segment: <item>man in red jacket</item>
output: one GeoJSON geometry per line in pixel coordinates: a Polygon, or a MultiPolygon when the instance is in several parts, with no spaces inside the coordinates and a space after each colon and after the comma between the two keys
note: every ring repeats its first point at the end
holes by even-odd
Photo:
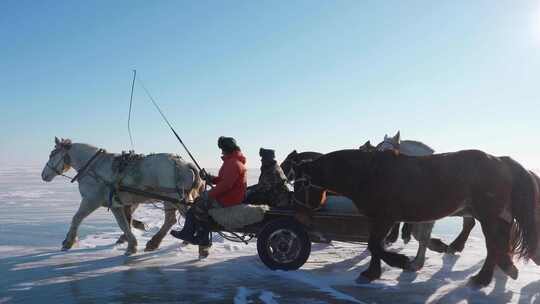
{"type": "Polygon", "coordinates": [[[202,177],[216,186],[208,192],[208,196],[218,202],[223,207],[230,207],[242,203],[245,197],[247,187],[246,166],[245,168],[246,159],[237,145],[235,140],[230,137],[220,137],[218,140],[218,146],[222,151],[222,157],[223,163],[220,169],[217,177],[212,176],[203,171],[202,172],[202,177]]]}
{"type": "Polygon", "coordinates": [[[245,198],[247,186],[246,163],[246,159],[237,144],[234,138],[221,136],[218,140],[218,146],[222,151],[222,157],[223,163],[220,169],[217,177],[209,174],[203,169],[200,173],[201,177],[211,184],[216,184],[210,191],[205,191],[195,203],[193,207],[187,212],[184,226],[181,231],[173,230],[170,235],[196,245],[206,246],[210,246],[209,231],[206,224],[199,219],[207,214],[208,209],[215,208],[230,207],[236,205],[241,204],[245,198]]]}

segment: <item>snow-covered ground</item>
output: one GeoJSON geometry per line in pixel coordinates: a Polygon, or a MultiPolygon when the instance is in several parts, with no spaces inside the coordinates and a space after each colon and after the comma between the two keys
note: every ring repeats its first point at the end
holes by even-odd
{"type": "MultiPolygon", "coordinates": [[[[128,258],[123,255],[125,247],[114,244],[120,233],[111,214],[104,208],[91,215],[81,226],[79,244],[68,253],[59,250],[72,216],[78,206],[79,197],[76,186],[59,177],[49,185],[40,180],[40,168],[21,167],[16,168],[0,168],[0,295],[0,303],[68,303],[72,302],[89,303],[207,302],[238,303],[459,303],[540,303],[540,268],[532,263],[525,264],[518,262],[520,276],[516,282],[497,272],[493,284],[479,291],[466,287],[467,279],[478,271],[485,256],[484,241],[476,228],[463,253],[455,256],[429,252],[425,267],[417,273],[410,273],[385,266],[382,279],[369,285],[356,285],[353,280],[369,263],[369,254],[364,245],[335,242],[330,245],[315,244],[310,258],[302,269],[294,272],[270,271],[259,260],[254,242],[244,245],[215,238],[211,256],[199,262],[196,246],[181,246],[177,240],[167,235],[159,251],[143,253],[145,242],[156,232],[162,220],[162,211],[149,206],[139,209],[134,217],[150,225],[147,232],[135,231],[139,242],[139,253],[128,258]]],[[[461,227],[460,219],[447,219],[437,224],[435,234],[447,241],[452,239],[461,227]]],[[[414,256],[416,249],[416,241],[404,246],[401,242],[390,248],[414,256]]],[[[258,172],[253,169],[249,182],[255,182],[258,172]]]]}

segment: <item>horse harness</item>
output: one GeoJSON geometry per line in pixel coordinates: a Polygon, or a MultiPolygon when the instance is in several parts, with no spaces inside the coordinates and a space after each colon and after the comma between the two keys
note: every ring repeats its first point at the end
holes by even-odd
{"type": "MultiPolygon", "coordinates": [[[[65,151],[63,157],[59,159],[57,163],[53,166],[49,165],[48,161],[46,165],[49,169],[50,169],[54,171],[56,174],[67,178],[72,179],[70,176],[63,174],[63,171],[67,169],[65,168],[71,166],[71,159],[67,151],[65,151]],[[63,163],[63,170],[59,170],[57,167],[62,161],[63,163]]],[[[61,151],[63,150],[57,148],[52,151],[49,157],[50,158],[61,151]]],[[[65,149],[69,150],[70,146],[66,145],[61,147],[65,149]]]]}
{"type": "MultiPolygon", "coordinates": [[[[308,177],[310,176],[304,174],[302,178],[295,179],[295,182],[301,183],[302,187],[304,190],[304,196],[305,201],[303,202],[297,199],[293,195],[293,200],[298,204],[309,209],[315,210],[319,208],[320,208],[320,206],[317,208],[313,208],[308,204],[310,196],[309,193],[310,188],[313,188],[318,189],[323,191],[327,191],[326,188],[312,183],[311,181],[311,177],[308,177]]],[[[336,192],[330,191],[331,192],[335,193],[336,192]]]]}

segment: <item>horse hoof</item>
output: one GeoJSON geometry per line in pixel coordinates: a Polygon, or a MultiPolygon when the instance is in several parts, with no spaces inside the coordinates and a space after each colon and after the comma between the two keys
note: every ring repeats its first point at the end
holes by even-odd
{"type": "Polygon", "coordinates": [[[452,254],[454,254],[458,252],[462,252],[464,248],[464,246],[457,245],[453,244],[450,244],[447,248],[446,252],[452,254]]]}
{"type": "Polygon", "coordinates": [[[128,248],[124,254],[126,256],[130,256],[136,253],[137,253],[137,249],[135,248],[128,249],[130,248],[128,248]]]}
{"type": "Polygon", "coordinates": [[[477,275],[469,279],[468,283],[467,284],[470,288],[475,289],[480,289],[487,286],[490,282],[492,280],[482,278],[477,275]]]}
{"type": "Polygon", "coordinates": [[[515,265],[512,264],[507,267],[505,268],[507,269],[502,269],[508,276],[514,280],[515,280],[518,278],[519,272],[515,265]]]}
{"type": "Polygon", "coordinates": [[[127,238],[125,234],[122,234],[118,239],[116,242],[116,244],[122,244],[126,242],[127,240],[127,238]]]}
{"type": "Polygon", "coordinates": [[[508,274],[513,280],[517,280],[519,273],[518,269],[513,265],[512,266],[512,267],[508,273],[508,274]]]}
{"type": "Polygon", "coordinates": [[[133,228],[143,231],[146,231],[146,227],[144,223],[140,221],[133,219],[132,224],[133,228]]]}
{"type": "Polygon", "coordinates": [[[152,245],[148,245],[146,246],[144,251],[146,252],[150,252],[154,251],[158,249],[158,246],[152,245]]]}
{"type": "Polygon", "coordinates": [[[62,246],[61,250],[63,251],[67,251],[70,250],[73,246],[75,242],[69,242],[65,240],[62,242],[62,246]]]}
{"type": "Polygon", "coordinates": [[[446,253],[445,251],[446,254],[455,255],[458,251],[454,248],[450,246],[446,249],[446,253]]]}

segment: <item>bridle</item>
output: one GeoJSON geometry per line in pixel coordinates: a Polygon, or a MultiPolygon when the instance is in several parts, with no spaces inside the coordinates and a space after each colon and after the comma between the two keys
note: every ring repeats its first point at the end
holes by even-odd
{"type": "Polygon", "coordinates": [[[46,166],[55,172],[57,175],[69,178],[71,183],[75,182],[85,174],[89,167],[97,157],[101,154],[107,152],[103,149],[99,149],[78,171],[76,175],[73,177],[66,175],[57,168],[63,161],[63,166],[62,170],[65,171],[67,167],[71,167],[71,158],[68,153],[68,152],[71,147],[70,145],[61,145],[61,146],[52,151],[50,157],[54,156],[54,155],[60,151],[64,151],[64,155],[58,161],[54,166],[49,165],[49,162],[47,162],[46,166]]]}
{"type": "Polygon", "coordinates": [[[284,162],[288,162],[291,164],[290,168],[286,174],[285,172],[285,175],[289,184],[292,184],[292,181],[294,181],[296,176],[295,177],[295,172],[294,168],[302,164],[313,160],[311,159],[304,159],[306,160],[297,161],[291,160],[287,160],[284,162]]]}
{"type": "Polygon", "coordinates": [[[68,146],[62,146],[55,149],[51,152],[50,158],[61,151],[63,151],[64,155],[58,160],[54,166],[49,165],[49,162],[46,163],[46,166],[50,169],[54,171],[57,175],[64,176],[64,177],[72,179],[73,178],[69,176],[64,174],[63,172],[65,172],[68,166],[68,170],[71,165],[71,159],[68,153],[68,151],[70,147],[68,146]],[[63,164],[62,170],[58,169],[58,167],[62,162],[63,164]]]}

